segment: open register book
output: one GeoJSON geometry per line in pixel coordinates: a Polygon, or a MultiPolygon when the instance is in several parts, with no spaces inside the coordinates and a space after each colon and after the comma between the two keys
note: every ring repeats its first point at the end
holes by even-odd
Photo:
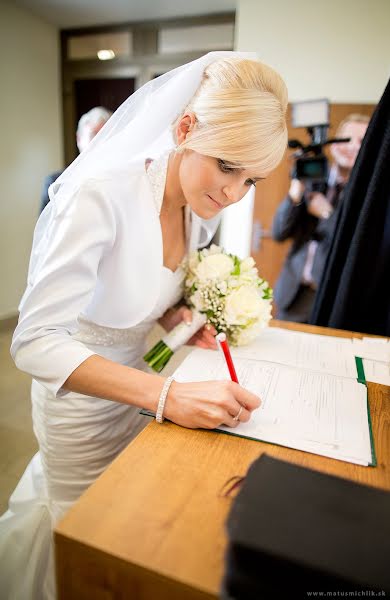
{"type": "MultiPolygon", "coordinates": [[[[372,437],[366,387],[361,359],[355,357],[351,339],[316,335],[268,327],[257,341],[248,346],[231,349],[234,362],[240,384],[262,398],[262,406],[253,413],[249,423],[241,423],[234,429],[222,426],[220,430],[231,434],[272,443],[366,466],[376,464],[374,447],[372,437]]],[[[229,375],[222,355],[216,351],[197,349],[190,353],[173,375],[177,381],[196,381],[228,379],[229,375]]]]}

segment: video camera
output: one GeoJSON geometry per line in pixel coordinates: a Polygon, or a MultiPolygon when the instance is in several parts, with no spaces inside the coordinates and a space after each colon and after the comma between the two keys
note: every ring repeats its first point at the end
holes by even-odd
{"type": "Polygon", "coordinates": [[[327,139],[327,134],[329,126],[329,102],[326,98],[317,100],[305,101],[292,103],[292,126],[296,128],[301,127],[305,127],[311,138],[311,142],[307,145],[302,144],[299,140],[291,139],[288,142],[288,148],[299,148],[293,155],[296,160],[290,177],[302,180],[305,184],[308,191],[318,191],[324,193],[326,192],[329,169],[328,159],[323,152],[323,146],[335,143],[349,142],[350,138],[333,138],[327,139]]]}

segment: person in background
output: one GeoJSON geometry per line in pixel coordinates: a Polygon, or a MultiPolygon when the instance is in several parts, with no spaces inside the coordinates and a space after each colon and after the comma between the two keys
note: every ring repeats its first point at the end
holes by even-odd
{"type": "Polygon", "coordinates": [[[344,188],[350,176],[369,122],[369,117],[358,114],[350,114],[340,124],[337,130],[336,137],[350,138],[349,142],[334,144],[330,148],[333,161],[329,174],[326,194],[306,191],[304,182],[297,179],[292,179],[287,197],[281,203],[276,213],[272,226],[272,236],[275,241],[282,242],[292,237],[292,245],[274,289],[274,296],[277,308],[276,319],[307,323],[310,317],[317,288],[321,279],[326,259],[335,231],[344,188]]]}
{"type": "MultiPolygon", "coordinates": [[[[95,107],[81,116],[78,125],[76,135],[77,146],[80,153],[87,147],[90,142],[106,123],[112,114],[112,112],[102,107],[95,107]]],[[[41,197],[41,203],[40,212],[42,212],[50,200],[48,193],[50,185],[62,174],[63,170],[59,170],[48,175],[45,179],[43,186],[41,197]]]]}

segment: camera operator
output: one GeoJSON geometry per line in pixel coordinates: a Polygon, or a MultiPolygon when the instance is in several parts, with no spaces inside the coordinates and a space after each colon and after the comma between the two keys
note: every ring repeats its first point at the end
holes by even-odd
{"type": "Polygon", "coordinates": [[[350,138],[350,141],[331,145],[331,153],[333,160],[329,173],[325,194],[317,191],[309,191],[302,180],[292,179],[288,195],[279,206],[272,225],[272,236],[275,241],[282,242],[292,237],[292,245],[275,287],[274,294],[277,310],[276,319],[307,323],[310,316],[317,287],[321,279],[326,259],[333,237],[337,221],[338,210],[342,201],[343,190],[349,178],[369,122],[369,117],[352,113],[339,124],[336,137],[350,138]]]}

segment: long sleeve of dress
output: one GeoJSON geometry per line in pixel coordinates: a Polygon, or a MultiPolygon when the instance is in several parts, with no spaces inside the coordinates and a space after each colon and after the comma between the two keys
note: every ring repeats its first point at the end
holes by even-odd
{"type": "Polygon", "coordinates": [[[29,286],[23,298],[18,326],[15,331],[11,348],[11,353],[18,368],[28,373],[55,394],[61,393],[62,385],[72,372],[94,352],[70,336],[78,330],[77,320],[79,315],[88,304],[95,288],[100,264],[104,254],[114,245],[115,233],[115,219],[110,199],[99,191],[97,186],[87,183],[79,189],[64,212],[52,218],[45,235],[38,259],[39,267],[32,274],[30,266],[29,286]]]}

